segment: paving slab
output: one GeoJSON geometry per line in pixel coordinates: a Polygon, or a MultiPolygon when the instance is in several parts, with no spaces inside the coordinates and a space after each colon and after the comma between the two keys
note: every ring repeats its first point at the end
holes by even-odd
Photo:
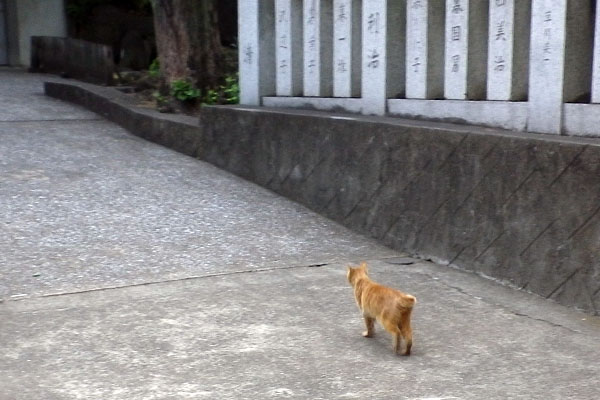
{"type": "Polygon", "coordinates": [[[410,399],[599,399],[600,318],[582,314],[536,296],[502,286],[478,276],[414,259],[382,246],[279,196],[199,161],[142,140],[84,110],[40,96],[43,76],[0,70],[0,104],[8,104],[10,95],[18,98],[0,122],[0,392],[0,400],[59,399],[251,399],[274,398],[325,399],[343,398],[410,399]],[[412,357],[393,356],[390,336],[380,329],[374,339],[362,338],[362,321],[345,278],[345,265],[368,259],[374,279],[414,294],[419,300],[414,313],[415,344],[412,357]]]}
{"type": "Polygon", "coordinates": [[[53,76],[42,74],[28,74],[19,69],[0,67],[0,121],[27,121],[36,120],[47,121],[58,120],[97,119],[97,115],[80,107],[76,107],[60,101],[46,97],[41,89],[45,80],[62,81],[53,76]]]}
{"type": "Polygon", "coordinates": [[[22,81],[25,100],[16,101],[23,117],[28,116],[32,121],[10,120],[0,123],[0,205],[0,264],[8,267],[0,277],[0,299],[48,293],[60,293],[184,278],[251,268],[263,268],[282,262],[286,265],[305,265],[331,262],[339,259],[396,253],[300,206],[273,193],[202,162],[133,136],[118,126],[75,107],[41,96],[42,77],[5,73],[0,79],[0,98],[6,99],[22,81]],[[52,108],[53,120],[37,120],[29,109],[37,109],[39,102],[52,108]],[[67,117],[63,119],[62,108],[66,109],[67,117]]]}
{"type": "Polygon", "coordinates": [[[370,260],[371,272],[376,279],[414,294],[419,299],[413,316],[415,340],[411,357],[393,356],[390,336],[379,327],[375,339],[362,338],[362,320],[353,301],[351,289],[346,281],[344,264],[230,274],[142,286],[9,302],[0,309],[0,341],[6,348],[0,367],[4,399],[251,399],[276,398],[327,399],[341,398],[372,399],[598,399],[600,319],[576,313],[563,307],[458,271],[449,271],[430,263],[398,265],[381,260],[370,260]]]}

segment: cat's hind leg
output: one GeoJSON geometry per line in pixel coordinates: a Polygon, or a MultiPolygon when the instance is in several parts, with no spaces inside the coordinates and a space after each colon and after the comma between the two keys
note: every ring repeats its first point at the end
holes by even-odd
{"type": "Polygon", "coordinates": [[[386,321],[382,324],[384,327],[392,336],[393,341],[392,342],[393,346],[393,350],[395,354],[399,353],[401,349],[401,337],[402,339],[401,331],[397,325],[391,322],[386,321]]]}
{"type": "Polygon", "coordinates": [[[412,331],[410,323],[406,323],[400,327],[402,335],[404,338],[406,344],[406,348],[404,354],[405,356],[409,356],[411,354],[412,342],[412,331]]]}
{"type": "Polygon", "coordinates": [[[398,354],[400,352],[401,348],[401,337],[400,333],[394,333],[393,335],[392,333],[393,343],[393,350],[395,354],[398,354]]]}
{"type": "Polygon", "coordinates": [[[367,330],[361,334],[365,337],[369,338],[374,336],[375,332],[375,326],[374,328],[375,319],[367,316],[363,316],[367,330]]]}

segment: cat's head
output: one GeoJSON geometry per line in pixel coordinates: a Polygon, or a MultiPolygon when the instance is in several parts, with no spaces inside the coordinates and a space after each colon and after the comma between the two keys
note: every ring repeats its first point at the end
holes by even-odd
{"type": "Polygon", "coordinates": [[[362,262],[359,267],[354,267],[348,266],[347,269],[347,278],[349,282],[349,283],[353,284],[353,282],[355,282],[357,278],[367,276],[368,270],[368,268],[366,262],[362,262]]]}

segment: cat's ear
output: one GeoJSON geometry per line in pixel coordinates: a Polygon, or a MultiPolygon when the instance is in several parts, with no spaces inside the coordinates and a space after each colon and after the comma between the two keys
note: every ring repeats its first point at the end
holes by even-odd
{"type": "Polygon", "coordinates": [[[368,272],[367,262],[366,264],[366,262],[362,262],[360,265],[360,269],[365,270],[363,271],[368,272]]]}

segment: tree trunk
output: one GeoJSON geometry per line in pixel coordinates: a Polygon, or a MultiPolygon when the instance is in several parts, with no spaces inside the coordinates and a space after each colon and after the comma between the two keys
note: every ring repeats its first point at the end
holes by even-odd
{"type": "Polygon", "coordinates": [[[217,83],[223,66],[223,53],[221,48],[216,5],[216,0],[155,0],[153,3],[155,32],[158,55],[162,76],[166,84],[170,85],[174,80],[185,79],[189,80],[200,88],[214,87],[217,83]]]}

